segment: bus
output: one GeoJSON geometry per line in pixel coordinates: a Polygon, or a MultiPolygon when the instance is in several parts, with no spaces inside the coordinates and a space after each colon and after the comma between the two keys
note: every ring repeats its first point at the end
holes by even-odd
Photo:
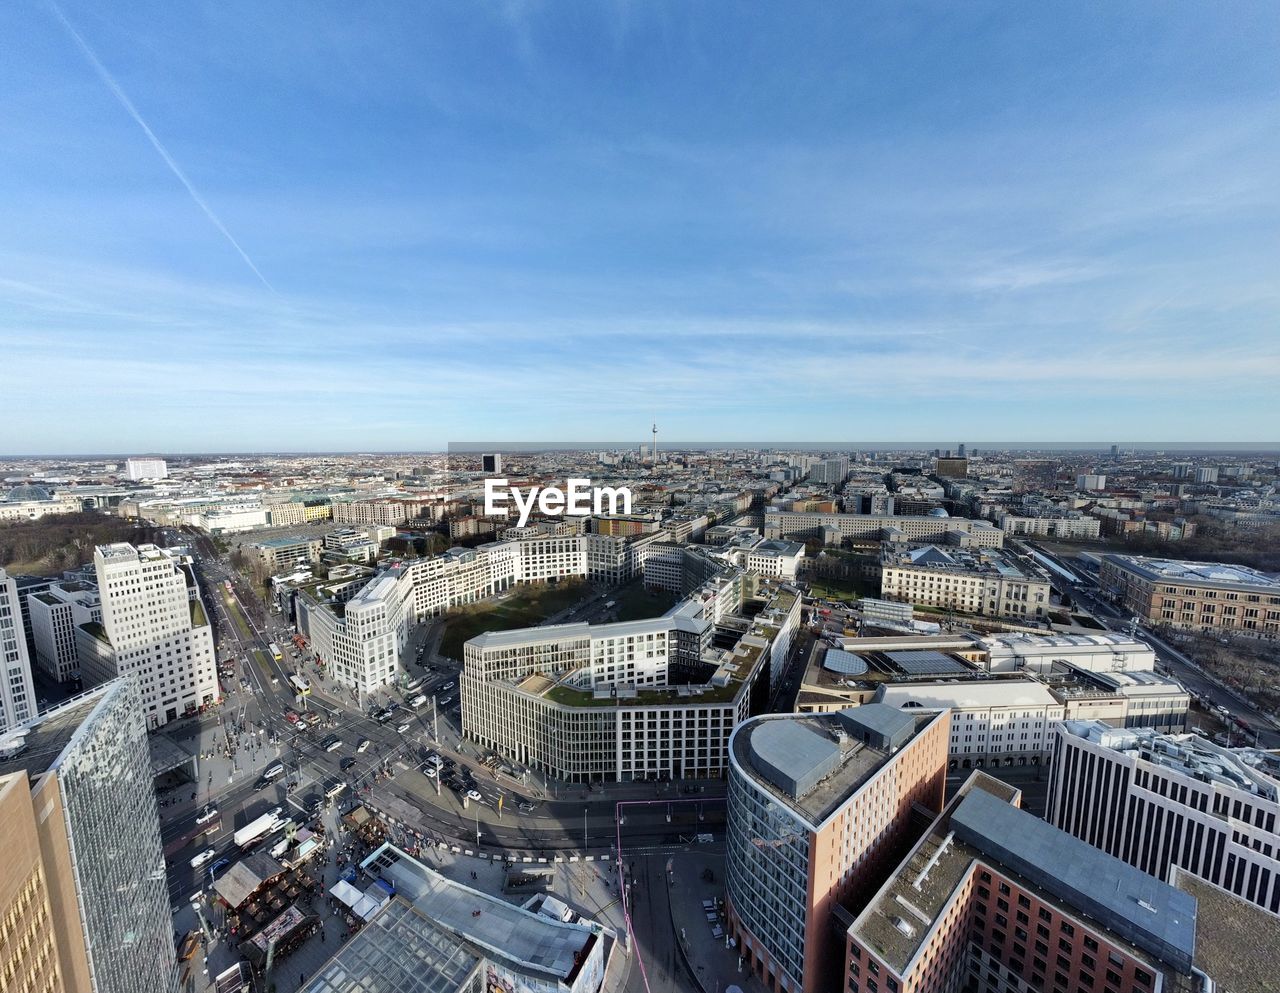
{"type": "Polygon", "coordinates": [[[290,686],[298,696],[306,696],[311,694],[311,688],[309,682],[299,675],[295,674],[291,674],[288,678],[288,682],[290,686]]]}
{"type": "Polygon", "coordinates": [[[269,646],[269,650],[274,660],[278,662],[282,661],[283,657],[282,653],[279,647],[276,643],[271,643],[269,646]]]}

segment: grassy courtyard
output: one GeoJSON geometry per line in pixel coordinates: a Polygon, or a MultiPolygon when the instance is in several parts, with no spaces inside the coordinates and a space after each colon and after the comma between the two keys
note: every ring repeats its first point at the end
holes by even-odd
{"type": "Polygon", "coordinates": [[[486,602],[456,609],[448,614],[439,652],[446,657],[461,660],[463,643],[481,633],[533,626],[574,604],[589,592],[587,585],[579,580],[562,580],[556,584],[538,584],[516,587],[503,600],[486,602]]]}
{"type": "Polygon", "coordinates": [[[811,589],[812,597],[827,600],[854,601],[864,597],[876,597],[880,594],[877,585],[868,581],[824,579],[811,581],[811,589]]]}

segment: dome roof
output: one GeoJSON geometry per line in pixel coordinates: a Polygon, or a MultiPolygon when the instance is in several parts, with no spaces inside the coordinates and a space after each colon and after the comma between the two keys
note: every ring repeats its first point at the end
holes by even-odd
{"type": "Polygon", "coordinates": [[[22,484],[11,489],[6,498],[7,502],[48,501],[52,499],[50,492],[43,487],[31,484],[22,484]]]}
{"type": "Polygon", "coordinates": [[[927,513],[927,516],[939,518],[946,518],[950,516],[946,509],[939,507],[930,509],[927,513]]]}

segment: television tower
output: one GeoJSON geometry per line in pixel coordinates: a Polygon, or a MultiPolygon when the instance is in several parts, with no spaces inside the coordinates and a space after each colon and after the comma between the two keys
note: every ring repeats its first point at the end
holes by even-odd
{"type": "Polygon", "coordinates": [[[658,431],[655,420],[652,426],[652,433],[653,439],[651,452],[653,464],[656,465],[658,461],[657,437],[658,431]]]}

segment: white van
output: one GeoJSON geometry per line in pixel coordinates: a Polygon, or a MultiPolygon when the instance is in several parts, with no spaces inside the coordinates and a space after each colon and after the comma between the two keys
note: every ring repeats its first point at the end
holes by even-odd
{"type": "Polygon", "coordinates": [[[424,705],[427,701],[427,697],[422,694],[417,694],[408,700],[408,705],[416,709],[424,705]]]}

